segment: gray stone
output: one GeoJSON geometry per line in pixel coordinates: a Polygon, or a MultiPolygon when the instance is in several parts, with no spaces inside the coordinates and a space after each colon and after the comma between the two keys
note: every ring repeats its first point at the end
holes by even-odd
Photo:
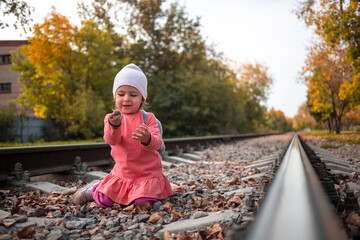
{"type": "Polygon", "coordinates": [[[0,209],[0,221],[1,221],[11,215],[11,213],[6,211],[4,211],[0,209]]]}
{"type": "Polygon", "coordinates": [[[23,223],[27,221],[28,221],[28,217],[25,215],[13,215],[13,219],[14,219],[16,223],[23,223]]]}
{"type": "Polygon", "coordinates": [[[139,221],[140,222],[144,222],[148,220],[150,216],[149,214],[139,214],[141,215],[137,215],[136,217],[139,221]]]}
{"type": "Polygon", "coordinates": [[[59,210],[52,212],[52,214],[54,218],[58,218],[62,217],[62,212],[59,210]]]}
{"type": "Polygon", "coordinates": [[[231,210],[224,210],[224,211],[209,213],[209,215],[208,216],[196,219],[190,219],[180,220],[169,224],[164,226],[165,227],[156,234],[163,238],[163,234],[167,231],[171,232],[172,233],[183,233],[187,231],[202,230],[207,228],[205,227],[211,227],[213,224],[218,223],[224,223],[229,224],[233,222],[240,214],[241,213],[234,212],[231,210]]]}
{"type": "Polygon", "coordinates": [[[96,235],[91,237],[90,239],[93,240],[102,240],[106,239],[102,234],[98,234],[96,235]]]}
{"type": "Polygon", "coordinates": [[[84,221],[70,221],[66,222],[66,228],[71,230],[78,229],[78,230],[83,228],[86,224],[86,222],[84,221]]]}
{"type": "Polygon", "coordinates": [[[86,217],[85,216],[81,211],[77,210],[76,209],[75,216],[75,217],[82,218],[86,217]]]}
{"type": "Polygon", "coordinates": [[[120,226],[116,227],[114,227],[109,229],[110,232],[115,232],[116,233],[121,231],[122,229],[122,227],[120,226]]]}
{"type": "Polygon", "coordinates": [[[237,189],[237,190],[225,192],[223,195],[225,198],[225,199],[229,199],[235,195],[235,194],[242,193],[246,194],[247,193],[251,193],[251,192],[253,189],[253,187],[246,187],[248,188],[237,189]]]}
{"type": "Polygon", "coordinates": [[[48,182],[31,182],[26,184],[27,187],[36,191],[37,190],[41,190],[42,193],[49,194],[52,192],[60,192],[60,193],[66,190],[68,190],[69,189],[64,187],[48,182]]]}
{"type": "Polygon", "coordinates": [[[10,229],[4,226],[0,225],[0,234],[2,235],[7,233],[7,231],[8,233],[10,229]]]}
{"type": "Polygon", "coordinates": [[[100,171],[90,171],[85,174],[85,177],[86,181],[90,182],[91,181],[100,179],[105,178],[108,174],[108,173],[100,171]]]}
{"type": "Polygon", "coordinates": [[[131,230],[138,229],[139,225],[138,223],[132,225],[128,227],[127,226],[127,230],[131,230]]]}
{"type": "Polygon", "coordinates": [[[153,208],[156,212],[162,211],[164,209],[163,205],[161,201],[158,201],[154,203],[153,208]]]}
{"type": "Polygon", "coordinates": [[[67,236],[63,234],[63,232],[59,230],[55,230],[51,231],[47,237],[47,240],[63,240],[67,239],[67,236]]]}
{"type": "Polygon", "coordinates": [[[78,239],[82,236],[78,233],[73,233],[75,234],[70,234],[69,237],[69,239],[75,239],[73,240],[78,239]]]}
{"type": "Polygon", "coordinates": [[[32,215],[29,216],[33,217],[41,217],[46,215],[48,211],[44,208],[43,207],[40,207],[36,208],[32,215]]]}
{"type": "Polygon", "coordinates": [[[73,218],[73,214],[69,212],[67,212],[66,214],[65,212],[64,219],[69,220],[71,220],[73,218]]]}

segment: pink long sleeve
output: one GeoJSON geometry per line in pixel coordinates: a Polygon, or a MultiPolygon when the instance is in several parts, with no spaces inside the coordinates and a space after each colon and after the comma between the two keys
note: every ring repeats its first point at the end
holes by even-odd
{"type": "Polygon", "coordinates": [[[121,127],[115,128],[112,126],[110,124],[108,119],[110,114],[108,114],[105,116],[104,123],[104,141],[110,145],[114,145],[120,143],[121,139],[121,127]]]}

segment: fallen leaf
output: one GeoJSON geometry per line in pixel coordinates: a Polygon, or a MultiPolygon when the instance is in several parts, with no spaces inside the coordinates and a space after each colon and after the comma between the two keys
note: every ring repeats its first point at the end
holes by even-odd
{"type": "Polygon", "coordinates": [[[17,237],[20,238],[27,238],[35,234],[36,233],[35,228],[35,224],[31,225],[30,225],[26,227],[25,227],[17,233],[17,237]]]}
{"type": "Polygon", "coordinates": [[[153,235],[148,239],[151,240],[160,240],[162,239],[158,238],[154,235],[153,235]]]}
{"type": "Polygon", "coordinates": [[[47,216],[46,214],[46,218],[54,218],[53,214],[51,212],[48,212],[47,216]]]}
{"type": "Polygon", "coordinates": [[[182,234],[178,233],[177,236],[176,240],[186,240],[186,236],[185,238],[182,234]]]}
{"type": "Polygon", "coordinates": [[[123,209],[123,210],[128,211],[132,211],[133,210],[135,206],[133,204],[129,206],[123,209]]]}
{"type": "Polygon", "coordinates": [[[170,213],[174,207],[174,205],[168,202],[167,202],[163,205],[164,207],[166,212],[170,214],[170,213]]]}
{"type": "Polygon", "coordinates": [[[170,218],[171,222],[175,221],[181,218],[181,214],[177,212],[175,210],[171,212],[171,217],[170,218]]]}
{"type": "Polygon", "coordinates": [[[153,223],[157,223],[160,219],[163,219],[162,214],[161,216],[162,212],[158,212],[153,214],[152,214],[147,222],[153,223]]]}
{"type": "Polygon", "coordinates": [[[358,214],[353,211],[349,213],[347,219],[346,217],[346,222],[351,225],[356,226],[360,226],[360,218],[359,214],[358,214]]]}
{"type": "Polygon", "coordinates": [[[205,184],[207,185],[209,189],[214,189],[215,188],[211,181],[208,179],[207,178],[205,184]]]}
{"type": "Polygon", "coordinates": [[[97,226],[93,228],[89,231],[91,235],[96,235],[98,230],[99,230],[99,228],[101,227],[97,226]]]}
{"type": "Polygon", "coordinates": [[[241,179],[239,177],[235,177],[235,179],[231,182],[230,182],[228,186],[236,185],[240,185],[241,183],[241,179]]]}
{"type": "Polygon", "coordinates": [[[89,205],[90,208],[95,208],[99,206],[95,203],[97,202],[91,202],[89,205]]]}
{"type": "Polygon", "coordinates": [[[234,195],[233,197],[228,200],[227,205],[230,207],[236,207],[240,205],[242,205],[242,200],[240,196],[238,195],[234,195]]]}
{"type": "Polygon", "coordinates": [[[171,237],[171,233],[169,231],[165,231],[164,235],[163,236],[164,240],[171,240],[174,238],[171,237]]]}

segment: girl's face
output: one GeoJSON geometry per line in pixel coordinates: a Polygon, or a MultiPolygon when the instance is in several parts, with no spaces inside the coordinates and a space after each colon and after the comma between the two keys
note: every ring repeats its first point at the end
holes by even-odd
{"type": "Polygon", "coordinates": [[[124,85],[119,87],[116,91],[115,98],[115,103],[116,109],[117,109],[123,114],[130,114],[137,113],[139,110],[141,105],[144,101],[142,96],[140,92],[134,87],[126,85],[124,85]]]}

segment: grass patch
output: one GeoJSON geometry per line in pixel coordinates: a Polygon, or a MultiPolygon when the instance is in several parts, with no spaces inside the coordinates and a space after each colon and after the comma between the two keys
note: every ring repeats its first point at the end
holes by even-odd
{"type": "Polygon", "coordinates": [[[339,134],[331,133],[327,131],[319,130],[315,130],[313,131],[305,132],[300,132],[301,135],[305,135],[318,136],[330,142],[334,141],[339,142],[353,144],[360,144],[360,133],[353,131],[344,131],[339,134]]]}
{"type": "Polygon", "coordinates": [[[18,147],[33,146],[37,146],[56,145],[77,144],[94,143],[99,143],[104,142],[103,138],[95,138],[97,139],[87,140],[75,140],[61,141],[45,142],[44,140],[40,140],[35,142],[29,143],[8,142],[4,143],[0,143],[0,148],[3,147],[18,147]]]}
{"type": "Polygon", "coordinates": [[[327,143],[324,144],[320,147],[324,149],[335,148],[339,148],[337,146],[327,143]]]}

